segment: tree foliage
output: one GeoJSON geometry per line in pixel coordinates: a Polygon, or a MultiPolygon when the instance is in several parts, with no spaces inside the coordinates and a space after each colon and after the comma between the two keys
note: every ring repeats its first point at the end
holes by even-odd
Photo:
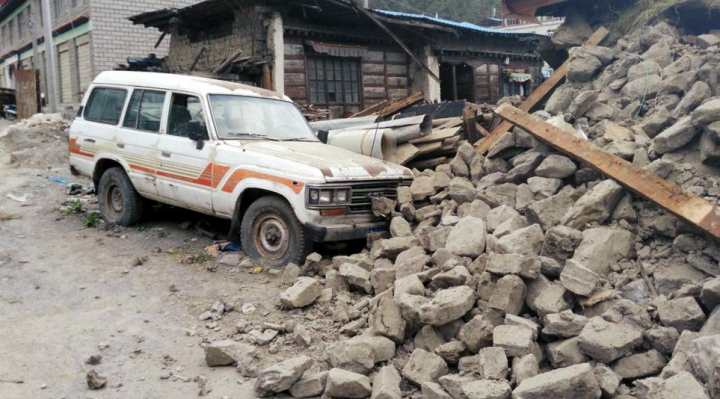
{"type": "Polygon", "coordinates": [[[370,7],[376,9],[380,9],[412,13],[419,13],[434,17],[437,14],[441,18],[457,21],[464,21],[474,23],[480,25],[485,25],[485,18],[492,17],[495,11],[495,18],[501,18],[501,0],[370,0],[370,7]]]}

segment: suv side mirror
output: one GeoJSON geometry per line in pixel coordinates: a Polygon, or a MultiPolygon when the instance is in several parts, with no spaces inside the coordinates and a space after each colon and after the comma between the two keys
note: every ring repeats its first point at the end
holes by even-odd
{"type": "Polygon", "coordinates": [[[200,122],[194,121],[188,123],[188,137],[193,141],[197,141],[197,150],[202,150],[204,147],[204,142],[209,139],[207,131],[205,127],[200,122]]]}

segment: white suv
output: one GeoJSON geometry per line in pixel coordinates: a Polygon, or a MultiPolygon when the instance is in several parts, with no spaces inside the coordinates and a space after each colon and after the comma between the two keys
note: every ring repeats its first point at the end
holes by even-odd
{"type": "Polygon", "coordinates": [[[373,217],[371,210],[372,197],[396,198],[398,186],[411,183],[413,175],[408,169],[321,143],[295,105],[288,99],[273,92],[239,84],[197,77],[143,72],[102,72],[88,89],[79,112],[70,129],[69,148],[72,173],[91,177],[97,189],[101,215],[109,224],[130,225],[140,220],[148,199],[232,220],[230,238],[239,241],[247,255],[273,265],[302,262],[315,242],[351,240],[365,237],[368,233],[386,229],[386,222],[373,217]]]}

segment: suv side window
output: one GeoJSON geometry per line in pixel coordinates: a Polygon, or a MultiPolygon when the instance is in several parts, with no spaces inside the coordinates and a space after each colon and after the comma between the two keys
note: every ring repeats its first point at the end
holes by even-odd
{"type": "Polygon", "coordinates": [[[197,96],[174,93],[172,97],[168,123],[168,134],[181,137],[190,137],[190,131],[195,131],[204,132],[207,138],[207,129],[203,113],[202,104],[200,100],[197,96]]]}
{"type": "Polygon", "coordinates": [[[113,125],[117,125],[120,119],[124,105],[127,92],[123,89],[95,87],[92,92],[84,111],[83,116],[85,120],[113,125]]]}
{"type": "Polygon", "coordinates": [[[164,102],[166,93],[161,91],[143,90],[134,90],[132,95],[130,101],[123,125],[125,127],[137,129],[143,131],[155,133],[159,132],[164,102]]]}

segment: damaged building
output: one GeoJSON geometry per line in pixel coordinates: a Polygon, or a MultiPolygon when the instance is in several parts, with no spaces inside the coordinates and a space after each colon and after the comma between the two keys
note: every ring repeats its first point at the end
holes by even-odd
{"type": "Polygon", "coordinates": [[[169,68],[176,73],[220,76],[224,79],[247,83],[284,93],[298,103],[329,109],[333,118],[349,115],[378,103],[403,99],[416,92],[422,92],[429,103],[447,100],[463,100],[492,103],[507,95],[529,95],[542,79],[542,60],[536,49],[540,36],[528,33],[511,32],[421,15],[365,9],[343,0],[329,0],[288,2],[268,0],[234,2],[209,0],[181,9],[164,9],[131,17],[130,21],[170,34],[169,68]]]}

